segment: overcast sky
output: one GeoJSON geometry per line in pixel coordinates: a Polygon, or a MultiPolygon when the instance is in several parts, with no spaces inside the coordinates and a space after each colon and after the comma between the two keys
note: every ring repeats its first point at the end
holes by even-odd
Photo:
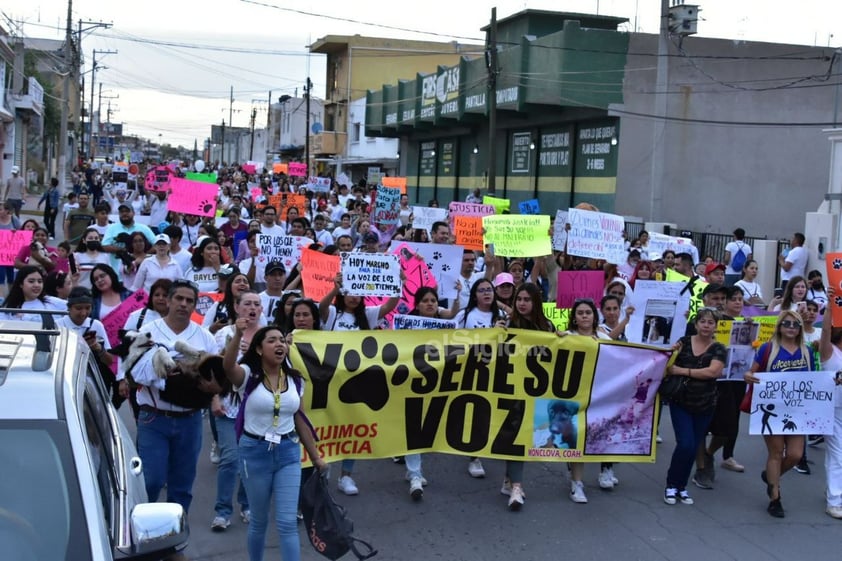
{"type": "MultiPolygon", "coordinates": [[[[657,33],[660,0],[432,0],[400,3],[377,0],[322,0],[318,2],[271,0],[248,2],[240,0],[147,0],[137,3],[73,0],[74,30],[79,19],[112,23],[113,27],[84,35],[82,43],[87,71],[91,68],[93,51],[113,50],[119,54],[97,55],[98,63],[108,68],[97,72],[97,83],[103,83],[103,95],[120,96],[112,101],[113,121],[124,123],[124,132],[162,141],[192,147],[195,138],[201,146],[212,124],[228,123],[230,86],[234,87],[233,126],[247,126],[252,106],[258,109],[258,123],[266,123],[266,104],[271,90],[273,101],[283,94],[301,94],[308,72],[314,84],[313,96],[324,97],[325,67],[323,55],[308,55],[306,45],[325,35],[357,34],[440,41],[483,42],[482,26],[488,23],[493,5],[499,20],[527,8],[602,14],[629,18],[628,30],[657,33]],[[154,42],[169,42],[241,50],[237,52],[164,46],[154,42]]],[[[838,0],[705,0],[700,2],[699,36],[809,45],[842,45],[842,1],[838,0]]],[[[61,38],[64,32],[68,2],[56,0],[4,0],[0,6],[0,23],[6,30],[23,22],[18,31],[27,37],[61,38]]],[[[393,82],[389,76],[383,76],[383,83],[393,82]]]]}

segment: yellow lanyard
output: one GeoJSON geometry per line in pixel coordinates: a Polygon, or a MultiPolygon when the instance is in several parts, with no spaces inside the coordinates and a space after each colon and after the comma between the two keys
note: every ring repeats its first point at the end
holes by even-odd
{"type": "Polygon", "coordinates": [[[275,390],[272,387],[271,381],[267,375],[265,375],[265,380],[267,385],[272,392],[274,399],[273,420],[272,427],[277,427],[279,423],[279,418],[281,399],[281,376],[279,373],[278,382],[278,386],[275,390]]]}

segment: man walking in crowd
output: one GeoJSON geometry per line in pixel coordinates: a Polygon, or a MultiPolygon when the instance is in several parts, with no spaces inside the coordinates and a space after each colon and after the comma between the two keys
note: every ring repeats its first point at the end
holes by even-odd
{"type": "Polygon", "coordinates": [[[12,176],[7,181],[0,200],[8,202],[12,207],[16,217],[20,217],[20,212],[27,195],[25,180],[20,175],[20,170],[18,166],[12,166],[11,170],[12,176]]]}
{"type": "Polygon", "coordinates": [[[791,248],[778,256],[778,263],[780,267],[781,288],[785,290],[787,282],[792,278],[796,277],[804,277],[805,275],[808,258],[808,251],[804,248],[805,238],[804,233],[796,232],[793,236],[790,242],[791,248]]]}
{"type": "Polygon", "coordinates": [[[73,247],[78,243],[84,233],[96,220],[96,213],[89,207],[90,197],[87,192],[82,191],[78,197],[78,208],[74,209],[66,216],[63,225],[65,238],[73,247]]]}
{"type": "Polygon", "coordinates": [[[725,253],[723,258],[723,262],[726,267],[725,272],[725,284],[730,286],[737,282],[741,277],[742,270],[745,263],[752,259],[753,255],[751,246],[744,241],[745,231],[743,228],[738,228],[733,231],[734,240],[728,243],[725,248],[725,253]]]}

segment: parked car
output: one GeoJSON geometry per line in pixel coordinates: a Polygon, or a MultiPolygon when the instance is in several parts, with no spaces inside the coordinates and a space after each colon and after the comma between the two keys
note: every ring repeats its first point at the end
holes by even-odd
{"type": "Polygon", "coordinates": [[[185,548],[189,532],[183,507],[173,503],[147,503],[142,466],[129,432],[114,408],[86,344],[75,333],[24,321],[0,321],[0,522],[0,558],[18,561],[62,561],[132,559],[159,559],[185,548]]]}

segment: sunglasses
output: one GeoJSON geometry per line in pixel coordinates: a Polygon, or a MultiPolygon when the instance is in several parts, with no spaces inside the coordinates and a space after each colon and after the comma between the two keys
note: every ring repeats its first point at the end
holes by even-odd
{"type": "Polygon", "coordinates": [[[795,321],[785,320],[780,323],[781,326],[785,328],[799,328],[799,330],[802,326],[800,322],[795,321]]]}
{"type": "Polygon", "coordinates": [[[587,303],[594,304],[594,300],[589,298],[580,298],[575,300],[574,301],[573,306],[575,306],[582,303],[587,303]]]}

